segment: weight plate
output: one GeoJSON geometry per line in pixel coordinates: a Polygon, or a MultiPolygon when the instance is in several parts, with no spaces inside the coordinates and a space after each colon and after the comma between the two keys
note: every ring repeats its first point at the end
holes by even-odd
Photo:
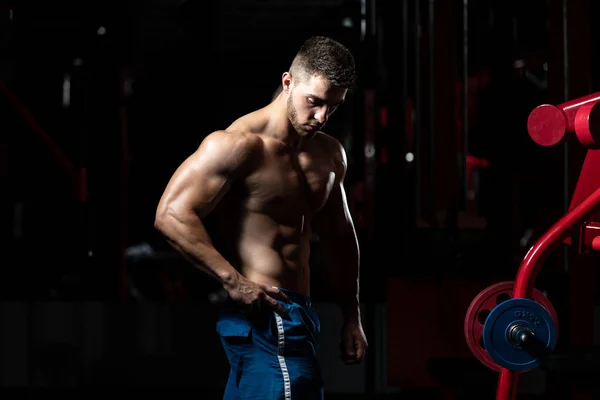
{"type": "MultiPolygon", "coordinates": [[[[466,342],[473,355],[481,362],[489,368],[498,372],[503,368],[493,360],[485,349],[483,339],[483,328],[486,320],[491,311],[499,304],[512,298],[514,283],[513,281],[506,281],[494,284],[485,289],[476,296],[471,303],[466,313],[464,325],[464,330],[466,342]]],[[[548,298],[540,291],[534,288],[532,292],[532,296],[533,300],[545,307],[553,318],[558,336],[558,318],[555,310],[548,298]]]]}
{"type": "Polygon", "coordinates": [[[486,319],[482,334],[484,347],[494,362],[504,368],[514,371],[525,371],[538,367],[553,350],[556,343],[556,330],[553,318],[549,311],[540,304],[533,300],[524,298],[515,298],[500,303],[492,310],[486,319]],[[532,333],[528,342],[528,346],[521,344],[511,332],[521,331],[532,333]]]}

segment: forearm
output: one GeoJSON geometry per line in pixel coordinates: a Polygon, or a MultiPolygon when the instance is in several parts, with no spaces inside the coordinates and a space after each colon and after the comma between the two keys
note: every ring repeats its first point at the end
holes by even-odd
{"type": "Polygon", "coordinates": [[[360,255],[359,246],[355,235],[353,231],[338,234],[334,237],[330,238],[322,243],[323,267],[327,281],[327,287],[331,290],[336,302],[338,303],[345,318],[360,317],[360,255]]]}
{"type": "Polygon", "coordinates": [[[197,216],[193,215],[184,216],[180,215],[167,214],[156,219],[155,226],[165,237],[167,241],[172,247],[195,267],[220,283],[225,286],[235,279],[237,272],[233,266],[219,253],[213,245],[208,234],[201,221],[197,216]]]}

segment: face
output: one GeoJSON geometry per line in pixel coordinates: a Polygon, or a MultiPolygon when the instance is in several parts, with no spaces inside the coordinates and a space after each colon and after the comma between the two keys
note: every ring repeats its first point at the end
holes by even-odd
{"type": "Polygon", "coordinates": [[[321,77],[313,76],[307,81],[293,81],[290,87],[287,102],[287,109],[288,117],[294,129],[302,136],[314,135],[316,131],[323,128],[329,118],[338,107],[345,99],[347,89],[332,88],[325,79],[321,77]]]}

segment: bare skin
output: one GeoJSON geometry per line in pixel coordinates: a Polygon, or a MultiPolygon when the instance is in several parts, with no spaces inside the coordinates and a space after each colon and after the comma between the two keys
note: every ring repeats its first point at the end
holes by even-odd
{"type": "Polygon", "coordinates": [[[238,119],[224,130],[210,133],[195,151],[177,169],[168,183],[157,208],[155,226],[177,250],[196,267],[220,282],[231,298],[250,314],[269,308],[285,317],[285,310],[277,301],[290,301],[280,288],[310,296],[310,239],[313,231],[318,234],[322,244],[325,263],[324,270],[341,307],[345,321],[342,337],[342,359],[349,364],[359,363],[364,357],[368,345],[361,324],[358,293],[359,249],[343,186],[347,166],[345,150],[338,140],[318,130],[346,97],[346,90],[329,86],[327,81],[317,76],[303,80],[295,79],[287,72],[282,75],[282,91],[270,104],[238,119]],[[211,213],[218,215],[223,235],[233,247],[237,260],[225,259],[214,246],[202,221],[211,213]]]}

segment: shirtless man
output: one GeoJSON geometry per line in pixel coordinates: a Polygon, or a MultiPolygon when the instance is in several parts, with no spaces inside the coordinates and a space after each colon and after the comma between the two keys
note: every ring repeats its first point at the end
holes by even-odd
{"type": "Polygon", "coordinates": [[[320,131],[331,115],[343,102],[356,81],[355,62],[349,50],[338,42],[326,37],[311,37],[303,44],[287,72],[282,73],[281,91],[271,103],[236,120],[224,130],[210,133],[195,152],[182,163],[169,181],[157,207],[155,225],[169,243],[197,268],[216,279],[229,295],[217,322],[217,329],[231,367],[224,399],[322,399],[324,390],[316,355],[321,325],[310,300],[310,272],[309,259],[311,234],[316,232],[322,246],[323,265],[319,265],[340,307],[344,322],[341,337],[342,358],[346,364],[360,363],[365,356],[367,342],[362,326],[359,304],[359,247],[343,184],[347,166],[345,150],[338,140],[320,131]],[[209,213],[216,215],[221,232],[235,254],[227,258],[215,246],[203,223],[209,213]]]}

